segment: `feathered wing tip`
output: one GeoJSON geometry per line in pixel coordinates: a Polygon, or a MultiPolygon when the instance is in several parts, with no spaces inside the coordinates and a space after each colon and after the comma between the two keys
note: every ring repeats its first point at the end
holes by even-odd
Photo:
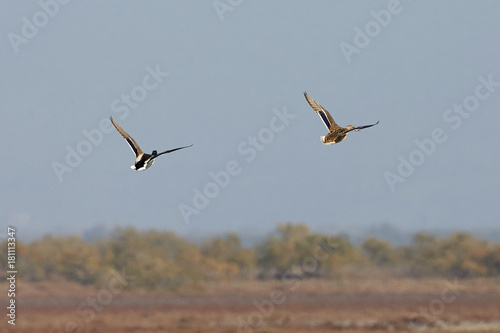
{"type": "Polygon", "coordinates": [[[308,103],[314,111],[318,114],[329,131],[331,131],[339,126],[336,123],[333,118],[327,110],[314,100],[305,92],[304,91],[304,95],[308,103]]]}
{"type": "Polygon", "coordinates": [[[344,133],[347,133],[351,131],[360,131],[362,129],[368,128],[376,125],[380,122],[378,120],[376,123],[368,125],[361,126],[355,127],[351,129],[350,129],[344,133]]]}
{"type": "Polygon", "coordinates": [[[181,149],[188,148],[194,145],[192,143],[191,145],[180,147],[169,150],[159,153],[153,156],[155,157],[152,158],[155,158],[161,155],[173,152],[181,149]]]}
{"type": "Polygon", "coordinates": [[[143,154],[143,152],[139,146],[133,138],[120,126],[116,123],[112,117],[111,115],[109,119],[116,129],[122,136],[127,142],[132,150],[136,156],[137,157],[143,154]]]}

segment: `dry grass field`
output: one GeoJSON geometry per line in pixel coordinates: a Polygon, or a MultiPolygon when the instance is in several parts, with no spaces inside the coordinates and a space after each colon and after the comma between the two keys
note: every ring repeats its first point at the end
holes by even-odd
{"type": "MultiPolygon", "coordinates": [[[[375,277],[332,281],[308,279],[310,280],[228,282],[207,284],[195,291],[166,292],[124,291],[118,288],[106,287],[98,290],[62,281],[34,283],[18,283],[16,297],[16,326],[8,325],[5,315],[0,325],[1,332],[45,333],[54,332],[97,332],[101,333],[162,332],[176,333],[185,332],[273,332],[277,333],[304,332],[317,333],[341,331],[352,332],[408,332],[419,331],[442,332],[500,332],[500,279],[475,279],[463,281],[439,279],[402,279],[375,277]]],[[[7,298],[2,296],[1,305],[5,310],[7,298]]],[[[6,291],[6,283],[0,285],[6,291]]]]}

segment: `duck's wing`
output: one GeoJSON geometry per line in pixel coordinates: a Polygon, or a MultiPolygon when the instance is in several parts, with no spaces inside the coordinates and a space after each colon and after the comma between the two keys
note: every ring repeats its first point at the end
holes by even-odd
{"type": "Polygon", "coordinates": [[[124,137],[135,154],[137,159],[140,155],[144,154],[137,143],[136,142],[125,130],[114,121],[112,117],[110,117],[110,119],[112,123],[119,133],[124,137]]]}
{"type": "Polygon", "coordinates": [[[191,144],[191,145],[180,147],[173,149],[169,150],[159,153],[156,155],[154,155],[153,159],[161,155],[173,152],[177,150],[183,149],[186,148],[190,147],[194,144],[191,144]]]}
{"type": "Polygon", "coordinates": [[[334,120],[328,111],[320,105],[310,97],[308,96],[306,92],[304,92],[304,95],[306,99],[309,104],[313,109],[321,118],[323,122],[329,131],[331,131],[336,128],[339,127],[334,120]]]}
{"type": "Polygon", "coordinates": [[[362,129],[368,128],[376,125],[380,122],[378,121],[375,123],[370,125],[366,125],[353,128],[349,130],[343,133],[347,133],[351,131],[358,131],[362,129]]]}

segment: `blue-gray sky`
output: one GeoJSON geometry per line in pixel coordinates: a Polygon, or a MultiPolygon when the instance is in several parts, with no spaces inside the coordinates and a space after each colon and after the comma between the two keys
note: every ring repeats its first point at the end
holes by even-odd
{"type": "Polygon", "coordinates": [[[359,230],[387,222],[403,230],[446,228],[468,230],[498,228],[500,186],[499,157],[500,89],[500,3],[496,1],[298,1],[281,0],[273,1],[226,0],[214,1],[39,1],[3,1],[0,16],[1,55],[0,108],[0,138],[3,143],[0,204],[1,224],[17,226],[19,238],[32,239],[45,234],[79,234],[96,226],[130,225],[142,229],[171,230],[183,235],[210,235],[226,231],[251,234],[273,230],[278,222],[308,223],[313,230],[328,232],[359,230]],[[324,146],[319,139],[327,130],[303,98],[303,90],[328,110],[340,125],[366,125],[380,120],[380,124],[350,136],[338,145],[324,146]],[[106,119],[111,115],[148,152],[195,144],[190,148],[160,157],[152,168],[138,173],[128,168],[135,160],[124,139],[113,129],[110,133],[106,119]],[[214,173],[220,176],[219,184],[213,180],[214,173]]]}

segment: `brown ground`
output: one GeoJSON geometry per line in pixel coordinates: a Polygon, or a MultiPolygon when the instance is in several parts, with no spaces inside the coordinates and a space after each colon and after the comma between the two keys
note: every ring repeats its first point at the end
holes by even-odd
{"type": "MultiPolygon", "coordinates": [[[[419,331],[442,332],[460,331],[465,332],[500,332],[500,279],[478,279],[463,281],[436,279],[375,279],[332,281],[321,280],[254,282],[233,282],[210,284],[195,292],[137,292],[123,291],[116,285],[98,290],[61,281],[32,284],[18,282],[16,296],[16,326],[9,325],[5,314],[0,324],[0,332],[36,332],[40,333],[57,332],[104,332],[109,333],[152,332],[254,332],[258,333],[271,332],[280,333],[301,332],[318,333],[339,331],[356,332],[415,332],[419,331]]],[[[4,309],[9,304],[6,295],[7,286],[4,282],[1,286],[0,306],[4,309]]]]}

